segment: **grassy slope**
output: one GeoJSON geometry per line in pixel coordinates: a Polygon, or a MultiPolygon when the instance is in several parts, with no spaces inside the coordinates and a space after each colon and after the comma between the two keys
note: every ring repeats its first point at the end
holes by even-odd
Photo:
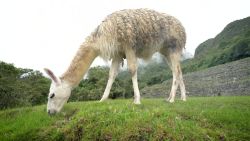
{"type": "Polygon", "coordinates": [[[250,101],[250,97],[205,97],[201,98],[189,98],[187,102],[177,101],[173,104],[168,103],[161,99],[144,99],[141,105],[133,105],[131,100],[114,100],[103,103],[93,102],[86,102],[70,103],[66,105],[62,113],[55,116],[51,117],[46,114],[44,105],[31,108],[23,108],[0,111],[0,140],[76,140],[162,140],[246,140],[250,140],[250,101]]]}

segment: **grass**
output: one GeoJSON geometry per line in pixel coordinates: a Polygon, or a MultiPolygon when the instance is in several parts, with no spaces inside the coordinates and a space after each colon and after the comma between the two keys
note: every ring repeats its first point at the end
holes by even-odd
{"type": "Polygon", "coordinates": [[[173,104],[168,103],[161,99],[143,99],[141,105],[136,105],[132,104],[132,100],[111,100],[101,103],[95,101],[91,102],[74,102],[66,104],[63,111],[55,116],[48,116],[46,112],[46,105],[32,107],[12,109],[0,111],[0,141],[11,140],[25,141],[30,140],[111,140],[178,140],[242,140],[250,140],[250,96],[240,97],[205,97],[189,98],[187,102],[177,101],[173,104]]]}

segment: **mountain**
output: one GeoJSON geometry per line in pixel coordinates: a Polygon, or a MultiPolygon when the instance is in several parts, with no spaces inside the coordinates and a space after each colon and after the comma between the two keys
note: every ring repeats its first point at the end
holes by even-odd
{"type": "Polygon", "coordinates": [[[241,59],[245,58],[250,57],[250,17],[249,17],[229,23],[218,35],[213,38],[208,39],[199,45],[195,51],[195,53],[194,58],[185,60],[183,61],[182,66],[183,73],[188,73],[205,69],[218,65],[223,64],[241,59]]]}
{"type": "Polygon", "coordinates": [[[209,56],[213,56],[214,57],[211,57],[215,59],[214,61],[219,61],[219,59],[223,59],[220,61],[224,63],[236,60],[250,56],[250,17],[248,17],[243,19],[234,21],[230,23],[214,38],[209,39],[202,43],[198,46],[195,52],[195,58],[201,58],[209,56]],[[219,56],[223,56],[224,57],[219,57],[219,56]],[[217,57],[218,60],[216,60],[217,57]]]}

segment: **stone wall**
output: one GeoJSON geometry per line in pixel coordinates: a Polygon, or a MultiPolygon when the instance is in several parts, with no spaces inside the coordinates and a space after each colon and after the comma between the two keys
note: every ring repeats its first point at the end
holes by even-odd
{"type": "MultiPolygon", "coordinates": [[[[221,65],[220,65],[196,72],[190,73],[184,75],[184,82],[186,86],[188,96],[231,96],[250,95],[250,58],[246,58],[241,60],[240,60],[221,65]]],[[[145,88],[141,90],[142,97],[165,97],[169,95],[170,90],[172,83],[172,79],[164,82],[164,83],[151,86],[145,88]]],[[[180,95],[179,88],[177,94],[180,95]]]]}

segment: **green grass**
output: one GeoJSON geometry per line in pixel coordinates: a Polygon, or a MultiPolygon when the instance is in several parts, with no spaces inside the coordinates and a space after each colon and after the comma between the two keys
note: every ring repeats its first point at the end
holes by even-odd
{"type": "Polygon", "coordinates": [[[177,101],[173,104],[168,103],[161,99],[143,99],[141,105],[134,105],[131,100],[110,100],[103,103],[95,102],[76,102],[66,104],[63,111],[59,114],[55,116],[48,116],[46,112],[46,105],[33,107],[12,109],[8,110],[0,111],[0,140],[16,140],[20,141],[25,140],[76,140],[129,140],[213,140],[250,140],[250,97],[245,96],[243,97],[211,97],[189,98],[187,102],[177,101]]]}

